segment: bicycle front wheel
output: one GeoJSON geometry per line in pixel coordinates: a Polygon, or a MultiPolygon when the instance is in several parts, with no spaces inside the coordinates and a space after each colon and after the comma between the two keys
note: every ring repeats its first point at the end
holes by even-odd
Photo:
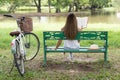
{"type": "Polygon", "coordinates": [[[28,60],[31,60],[35,58],[39,51],[40,47],[40,43],[39,39],[36,34],[32,33],[25,33],[24,35],[25,39],[24,43],[25,41],[24,45],[25,43],[26,53],[25,55],[26,61],[28,60]]]}
{"type": "Polygon", "coordinates": [[[18,41],[15,42],[16,46],[16,53],[14,55],[14,61],[15,65],[17,68],[17,69],[21,76],[23,76],[24,72],[25,72],[24,69],[24,60],[22,54],[20,52],[20,47],[18,41]]]}

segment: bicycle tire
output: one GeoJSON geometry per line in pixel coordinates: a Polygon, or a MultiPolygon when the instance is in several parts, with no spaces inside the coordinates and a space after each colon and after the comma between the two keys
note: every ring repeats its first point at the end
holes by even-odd
{"type": "Polygon", "coordinates": [[[25,59],[26,61],[34,59],[38,53],[40,48],[40,43],[39,39],[36,34],[32,33],[26,33],[24,34],[25,40],[24,42],[26,43],[24,43],[25,45],[26,50],[25,59]]]}
{"type": "Polygon", "coordinates": [[[17,69],[21,76],[23,76],[25,71],[24,68],[24,60],[20,52],[20,49],[18,41],[16,39],[15,45],[16,43],[16,53],[14,55],[14,61],[15,65],[17,68],[17,69]]]}

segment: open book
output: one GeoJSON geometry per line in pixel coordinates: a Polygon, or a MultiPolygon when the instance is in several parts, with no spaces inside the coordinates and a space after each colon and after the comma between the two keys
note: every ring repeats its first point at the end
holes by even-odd
{"type": "Polygon", "coordinates": [[[87,26],[88,21],[88,17],[77,17],[77,20],[78,28],[82,29],[80,28],[86,28],[87,26]]]}

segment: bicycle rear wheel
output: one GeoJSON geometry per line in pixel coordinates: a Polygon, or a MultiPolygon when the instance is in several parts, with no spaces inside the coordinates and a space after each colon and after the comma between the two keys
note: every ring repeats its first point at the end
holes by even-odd
{"type": "Polygon", "coordinates": [[[18,41],[15,42],[16,46],[16,53],[14,55],[14,59],[15,65],[17,68],[17,69],[21,76],[23,76],[24,72],[25,72],[24,69],[24,61],[23,57],[20,52],[20,49],[18,41]]]}
{"type": "Polygon", "coordinates": [[[39,51],[40,47],[40,43],[39,39],[36,34],[32,33],[25,33],[24,35],[25,39],[24,43],[25,41],[24,45],[25,43],[26,53],[25,55],[26,61],[28,60],[31,60],[35,58],[39,51]]]}

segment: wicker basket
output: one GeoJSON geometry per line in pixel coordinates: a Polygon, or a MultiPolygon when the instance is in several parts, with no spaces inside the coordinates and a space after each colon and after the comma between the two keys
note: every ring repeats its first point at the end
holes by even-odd
{"type": "Polygon", "coordinates": [[[21,31],[26,32],[31,32],[33,30],[33,26],[32,19],[28,17],[24,17],[26,18],[18,23],[20,23],[20,27],[21,31]]]}

